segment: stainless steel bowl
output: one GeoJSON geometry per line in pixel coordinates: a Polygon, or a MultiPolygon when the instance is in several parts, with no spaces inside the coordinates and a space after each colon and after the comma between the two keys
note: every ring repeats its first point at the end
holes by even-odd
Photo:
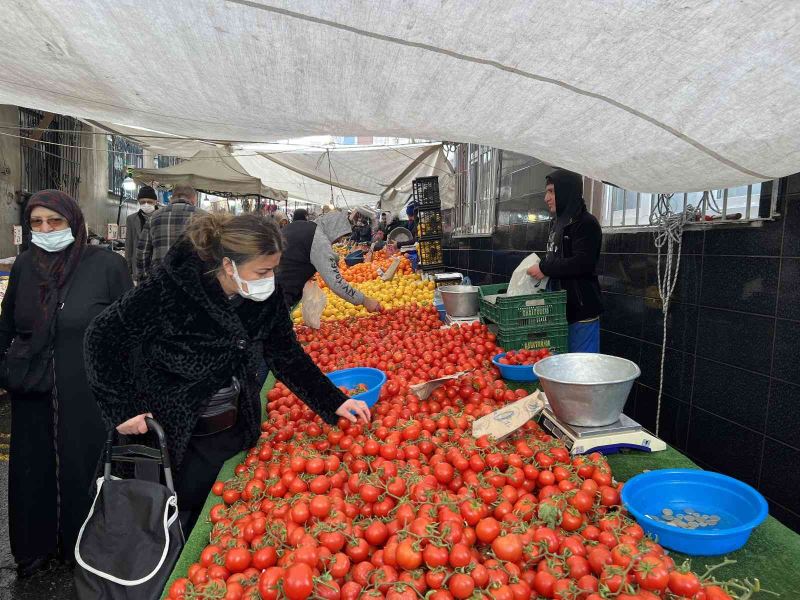
{"type": "Polygon", "coordinates": [[[479,311],[479,288],[475,286],[465,285],[454,285],[452,286],[443,286],[438,288],[447,314],[453,317],[469,317],[477,315],[479,311]]]}
{"type": "Polygon", "coordinates": [[[611,355],[584,353],[568,353],[545,358],[534,365],[533,370],[539,378],[553,412],[561,420],[574,426],[603,426],[612,424],[618,420],[634,382],[641,374],[639,367],[631,361],[611,355]]]}

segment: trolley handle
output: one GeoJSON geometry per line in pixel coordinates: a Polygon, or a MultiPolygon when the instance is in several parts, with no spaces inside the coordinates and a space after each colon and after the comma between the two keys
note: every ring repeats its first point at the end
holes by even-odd
{"type": "Polygon", "coordinates": [[[171,470],[171,465],[164,428],[154,419],[150,417],[145,417],[146,427],[156,435],[159,445],[158,451],[146,446],[136,445],[114,447],[113,443],[116,435],[116,430],[112,428],[108,433],[103,452],[104,468],[104,479],[109,480],[111,476],[111,466],[116,450],[118,455],[137,456],[143,457],[159,461],[159,457],[152,456],[154,452],[159,452],[160,462],[163,466],[165,483],[168,488],[175,492],[171,470]]]}

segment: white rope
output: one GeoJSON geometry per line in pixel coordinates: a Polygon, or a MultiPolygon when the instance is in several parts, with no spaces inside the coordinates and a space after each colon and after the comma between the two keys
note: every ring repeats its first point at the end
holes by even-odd
{"type": "MultiPolygon", "coordinates": [[[[662,304],[663,326],[662,346],[655,430],[655,435],[659,436],[667,340],[667,321],[672,295],[677,284],[680,264],[683,231],[686,223],[695,220],[697,209],[688,203],[680,212],[673,211],[671,205],[672,194],[659,194],[651,210],[650,219],[651,225],[655,225],[654,240],[657,251],[657,279],[659,294],[662,304]],[[666,254],[662,269],[662,253],[666,254]]],[[[705,206],[708,198],[708,192],[704,192],[703,199],[700,206],[705,206]]]]}

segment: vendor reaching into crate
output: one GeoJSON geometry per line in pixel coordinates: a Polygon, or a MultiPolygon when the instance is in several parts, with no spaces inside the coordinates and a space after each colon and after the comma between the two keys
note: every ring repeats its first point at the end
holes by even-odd
{"type": "Polygon", "coordinates": [[[350,236],[352,232],[351,225],[346,215],[339,211],[333,210],[323,215],[314,222],[299,220],[294,221],[282,229],[282,233],[288,244],[276,273],[277,283],[281,288],[288,307],[293,307],[301,300],[305,284],[318,272],[332,292],[353,305],[362,305],[370,312],[379,312],[381,308],[378,301],[363,294],[348,284],[340,273],[338,265],[339,257],[332,249],[332,244],[341,239],[350,236]]]}
{"type": "Polygon", "coordinates": [[[551,224],[546,257],[538,264],[529,268],[528,274],[537,279],[549,276],[552,290],[564,289],[567,294],[566,314],[569,325],[569,352],[599,352],[599,316],[602,311],[601,293],[595,267],[600,257],[602,231],[597,219],[588,211],[582,196],[583,188],[582,175],[559,168],[546,177],[545,201],[553,218],[551,224]]]}

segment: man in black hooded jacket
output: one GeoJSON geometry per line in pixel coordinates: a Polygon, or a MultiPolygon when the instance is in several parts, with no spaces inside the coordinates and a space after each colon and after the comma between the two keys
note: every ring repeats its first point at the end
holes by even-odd
{"type": "Polygon", "coordinates": [[[583,180],[581,175],[558,168],[546,178],[545,201],[553,218],[551,225],[546,256],[539,264],[529,268],[528,273],[535,278],[551,277],[550,289],[564,289],[567,294],[566,314],[569,325],[569,352],[599,352],[599,316],[602,311],[601,293],[595,267],[600,257],[602,230],[597,220],[587,209],[582,196],[583,180]]]}

